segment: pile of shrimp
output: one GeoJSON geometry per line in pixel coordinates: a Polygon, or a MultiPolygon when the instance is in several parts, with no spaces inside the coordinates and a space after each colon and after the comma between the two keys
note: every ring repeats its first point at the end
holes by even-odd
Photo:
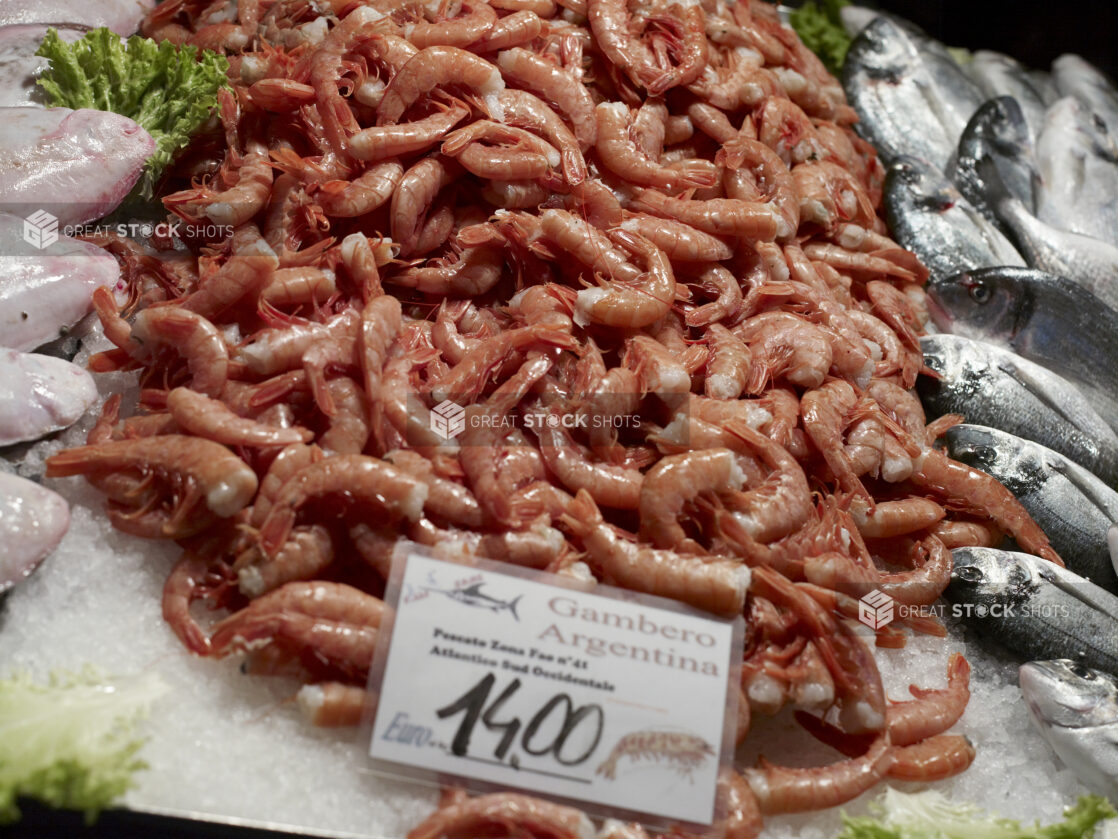
{"type": "MultiPolygon", "coordinates": [[[[768,763],[727,773],[720,784],[727,836],[757,836],[763,815],[837,806],[887,778],[936,780],[966,769],[975,753],[965,738],[947,733],[969,698],[966,660],[949,661],[947,687],[888,701],[871,652],[852,628],[861,594],[877,588],[905,606],[933,604],[950,580],[952,547],[996,544],[1009,534],[1025,549],[1059,563],[1040,530],[1005,488],[932,446],[953,418],[928,425],[912,388],[923,366],[918,337],[926,321],[922,265],[892,241],[878,215],[883,171],[873,150],[857,136],[840,86],[764,2],[715,0],[372,0],[167,0],[147,17],[145,35],[226,51],[232,80],[211,130],[182,157],[161,199],[179,226],[178,241],[98,240],[119,258],[136,294],[126,312],[100,291],[94,304],[113,349],[92,358],[93,370],[139,369],[140,409],[126,418],[114,396],[84,445],[51,458],[48,475],[83,475],[105,494],[111,524],[138,537],[175,540],[184,549],[162,597],[166,620],[191,653],[219,658],[244,653],[248,672],[302,677],[301,705],[318,725],[346,725],[360,718],[393,547],[403,537],[459,558],[481,556],[678,599],[706,611],[747,617],[739,741],[753,716],[794,706],[803,727],[847,756],[827,767],[787,768],[768,763]],[[229,613],[206,630],[191,605],[199,600],[229,613]],[[448,417],[464,408],[461,434],[448,433],[448,417]]],[[[581,812],[517,795],[451,796],[412,837],[491,835],[576,836],[586,825],[581,812]]],[[[939,621],[915,611],[876,632],[877,645],[901,646],[908,630],[943,635],[939,621]]]]}

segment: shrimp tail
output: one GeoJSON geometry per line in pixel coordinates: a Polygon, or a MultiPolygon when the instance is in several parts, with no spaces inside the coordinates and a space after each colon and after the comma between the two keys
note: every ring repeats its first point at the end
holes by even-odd
{"type": "Polygon", "coordinates": [[[584,489],[580,489],[573,500],[569,502],[567,509],[560,518],[561,522],[574,534],[581,537],[589,533],[592,529],[603,521],[601,513],[589,492],[584,489]]]}

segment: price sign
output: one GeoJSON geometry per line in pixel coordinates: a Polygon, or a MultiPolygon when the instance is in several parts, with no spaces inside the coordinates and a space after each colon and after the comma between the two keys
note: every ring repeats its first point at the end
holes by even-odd
{"type": "Polygon", "coordinates": [[[370,684],[378,702],[368,750],[377,767],[394,773],[444,778],[454,774],[475,788],[481,782],[589,804],[591,810],[654,822],[676,821],[707,826],[714,820],[717,775],[732,749],[743,622],[721,620],[676,603],[603,586],[590,589],[558,577],[483,561],[463,566],[409,550],[396,559],[388,599],[394,614],[383,630],[370,684]]]}

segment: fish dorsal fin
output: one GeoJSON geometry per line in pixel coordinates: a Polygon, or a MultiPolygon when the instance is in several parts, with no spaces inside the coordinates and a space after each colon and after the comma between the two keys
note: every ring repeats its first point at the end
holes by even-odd
{"type": "Polygon", "coordinates": [[[1037,559],[1037,572],[1040,577],[1061,591],[1079,601],[1091,609],[1104,615],[1111,617],[1118,614],[1118,597],[1089,580],[1085,580],[1060,567],[1037,559]]]}
{"type": "Polygon", "coordinates": [[[1010,359],[1002,359],[997,364],[997,368],[1015,381],[1041,403],[1073,426],[1078,427],[1076,419],[1070,416],[1059,403],[1049,397],[1045,391],[1044,387],[1027,371],[1010,359]]]}
{"type": "Polygon", "coordinates": [[[1096,507],[1100,514],[1112,521],[1118,516],[1118,495],[1111,490],[1099,479],[1081,467],[1061,457],[1060,462],[1049,458],[1048,466],[1059,473],[1096,507]]]}
{"type": "Polygon", "coordinates": [[[481,595],[481,590],[482,583],[476,583],[464,589],[458,589],[459,592],[463,594],[477,595],[481,595]]]}

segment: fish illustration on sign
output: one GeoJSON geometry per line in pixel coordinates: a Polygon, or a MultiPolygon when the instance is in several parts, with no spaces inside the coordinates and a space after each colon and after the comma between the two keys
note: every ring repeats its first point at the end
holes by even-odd
{"type": "Polygon", "coordinates": [[[424,587],[431,591],[443,594],[451,599],[469,606],[486,609],[496,613],[506,610],[519,622],[519,618],[516,609],[522,595],[508,601],[504,601],[490,596],[480,591],[484,583],[476,583],[465,588],[441,589],[430,587],[424,587]]]}

